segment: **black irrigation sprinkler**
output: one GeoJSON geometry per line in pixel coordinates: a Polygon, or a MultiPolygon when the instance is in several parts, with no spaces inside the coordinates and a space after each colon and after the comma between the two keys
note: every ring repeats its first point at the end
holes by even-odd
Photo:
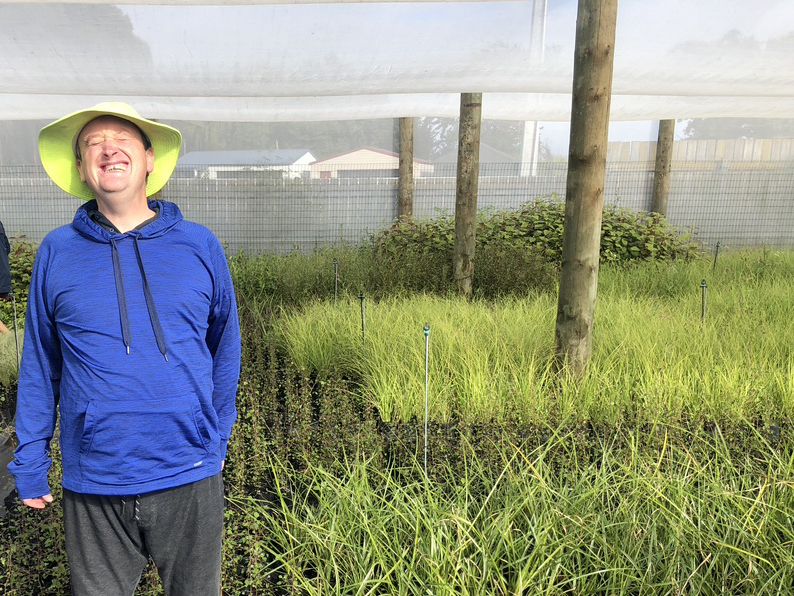
{"type": "Polygon", "coordinates": [[[707,283],[704,278],[701,283],[702,305],[701,322],[705,322],[706,317],[707,305],[707,296],[708,292],[707,283]]]}
{"type": "Polygon", "coordinates": [[[721,242],[717,241],[715,249],[714,259],[712,272],[714,273],[716,269],[717,261],[720,248],[720,243],[721,242]]]}

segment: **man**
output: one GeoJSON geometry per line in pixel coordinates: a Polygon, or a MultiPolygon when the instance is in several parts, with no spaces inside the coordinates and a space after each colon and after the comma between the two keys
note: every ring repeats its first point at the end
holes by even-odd
{"type": "Polygon", "coordinates": [[[31,285],[17,405],[18,448],[10,467],[21,499],[29,508],[42,509],[53,501],[47,479],[50,443],[59,405],[64,494],[63,505],[67,554],[71,572],[73,594],[80,596],[131,596],[151,555],[169,596],[219,595],[223,501],[221,473],[236,412],[235,402],[240,366],[240,336],[235,297],[228,265],[218,240],[206,228],[185,221],[176,205],[147,198],[162,189],[176,166],[182,137],[176,129],[140,117],[132,107],[122,103],[105,103],[69,115],[43,128],[39,138],[41,160],[50,178],[66,192],[88,201],[78,209],[73,222],[48,234],[37,253],[31,285]]]}

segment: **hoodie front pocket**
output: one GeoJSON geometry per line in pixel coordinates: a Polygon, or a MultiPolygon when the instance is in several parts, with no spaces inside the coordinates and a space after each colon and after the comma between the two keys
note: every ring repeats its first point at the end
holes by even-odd
{"type": "Polygon", "coordinates": [[[86,411],[85,424],[81,448],[80,464],[84,480],[101,484],[116,485],[134,484],[166,478],[202,465],[209,454],[212,437],[205,425],[195,398],[173,398],[173,399],[132,402],[124,400],[91,401],[86,411]]]}

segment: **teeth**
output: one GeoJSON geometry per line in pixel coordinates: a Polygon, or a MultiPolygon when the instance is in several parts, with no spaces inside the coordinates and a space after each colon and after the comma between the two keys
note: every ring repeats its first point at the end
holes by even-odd
{"type": "Polygon", "coordinates": [[[105,169],[106,172],[121,172],[125,171],[125,167],[121,165],[114,165],[110,166],[107,166],[105,169]]]}

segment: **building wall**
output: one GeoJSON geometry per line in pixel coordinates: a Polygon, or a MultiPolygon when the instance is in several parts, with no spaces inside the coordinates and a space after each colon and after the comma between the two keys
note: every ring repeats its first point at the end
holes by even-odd
{"type": "MultiPolygon", "coordinates": [[[[339,172],[348,172],[342,177],[350,177],[349,171],[360,172],[362,177],[389,171],[397,171],[399,167],[399,157],[375,151],[361,149],[335,158],[331,158],[311,165],[311,179],[336,179],[340,177],[339,172]]],[[[422,176],[432,174],[434,165],[421,162],[414,161],[414,176],[422,176]]]]}
{"type": "MultiPolygon", "coordinates": [[[[794,160],[794,139],[740,139],[738,140],[675,140],[673,148],[672,161],[690,163],[703,161],[762,162],[794,160]]],[[[608,144],[608,161],[647,163],[656,161],[656,142],[643,141],[641,142],[613,142],[608,144]]]]}

